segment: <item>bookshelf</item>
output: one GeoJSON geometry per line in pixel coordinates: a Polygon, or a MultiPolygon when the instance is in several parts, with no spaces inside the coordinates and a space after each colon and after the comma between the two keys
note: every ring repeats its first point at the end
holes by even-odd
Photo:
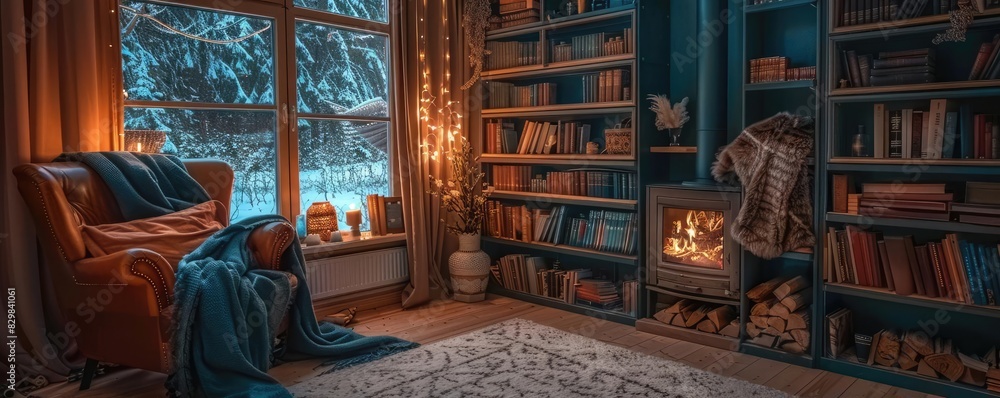
{"type": "MultiPolygon", "coordinates": [[[[975,244],[997,244],[1000,227],[958,222],[954,215],[947,220],[875,217],[834,211],[834,176],[848,176],[859,194],[864,183],[944,183],[957,204],[964,201],[965,181],[1000,182],[1000,159],[978,159],[968,155],[975,129],[966,122],[965,114],[991,113],[1000,103],[1000,80],[968,80],[980,44],[1000,33],[1000,8],[992,8],[976,16],[964,43],[946,42],[935,46],[930,40],[949,27],[949,15],[926,9],[920,14],[904,20],[844,25],[843,6],[853,0],[835,0],[821,3],[826,32],[822,35],[820,89],[822,121],[818,126],[817,197],[815,209],[818,219],[817,241],[829,240],[826,231],[857,227],[862,231],[910,239],[917,245],[938,242],[949,233],[975,244]],[[943,114],[955,113],[954,146],[950,156],[921,155],[919,149],[912,149],[908,157],[889,157],[888,141],[876,148],[878,131],[879,115],[888,118],[895,111],[931,112],[931,100],[946,100],[943,114]],[[937,60],[925,65],[934,82],[904,82],[894,85],[854,84],[850,76],[851,60],[844,54],[852,50],[857,56],[872,55],[869,72],[876,69],[875,60],[892,60],[879,53],[932,48],[937,60]],[[858,126],[863,126],[864,157],[852,152],[858,126]]],[[[961,303],[950,297],[932,297],[940,293],[901,295],[891,289],[826,279],[826,265],[836,254],[820,243],[813,261],[816,287],[813,318],[816,333],[813,337],[815,366],[829,371],[944,396],[998,396],[984,387],[920,375],[915,371],[858,362],[853,347],[835,357],[830,354],[827,316],[842,308],[850,309],[854,324],[849,346],[854,346],[853,332],[871,335],[887,329],[910,332],[933,321],[937,327],[932,336],[952,341],[957,352],[980,355],[1000,341],[981,327],[998,323],[1000,306],[961,303]],[[947,316],[948,322],[935,320],[947,316]]],[[[932,267],[931,273],[942,272],[932,267]]]]}
{"type": "MultiPolygon", "coordinates": [[[[537,62],[483,71],[481,87],[485,102],[478,121],[482,129],[480,160],[491,184],[514,179],[514,189],[495,189],[490,199],[500,208],[521,207],[533,215],[560,208],[574,218],[601,211],[632,215],[634,219],[626,228],[635,228],[630,236],[620,239],[634,239],[639,247],[642,228],[640,194],[645,183],[639,176],[643,163],[640,150],[643,140],[642,123],[653,124],[636,108],[644,93],[663,91],[649,83],[660,79],[639,80],[638,72],[643,66],[662,68],[668,55],[652,41],[638,42],[638,32],[643,29],[646,37],[659,37],[667,28],[668,6],[658,1],[609,1],[610,8],[550,19],[487,32],[486,42],[508,42],[507,48],[524,48],[510,42],[537,43],[537,62]],[[496,94],[495,87],[517,87],[554,82],[551,101],[539,106],[512,106],[490,107],[489,97],[496,94]],[[590,173],[579,179],[587,184],[589,196],[563,194],[564,188],[552,175],[590,173]],[[630,120],[632,125],[627,137],[631,145],[624,150],[609,150],[609,130],[616,129],[615,143],[630,120]],[[530,176],[534,184],[545,178],[544,189],[534,185],[525,190],[524,176],[530,176]],[[614,184],[598,179],[601,173],[615,174],[614,184]],[[596,153],[583,149],[589,141],[598,145],[596,153]],[[599,84],[606,70],[608,94],[599,84]],[[515,176],[501,175],[513,165],[515,176]],[[591,188],[604,193],[597,198],[591,188]],[[554,131],[545,136],[546,125],[554,131]],[[596,88],[599,95],[587,92],[596,88]],[[612,184],[614,189],[600,191],[612,184]]],[[[562,270],[591,269],[597,278],[606,278],[614,282],[624,305],[623,281],[640,280],[640,247],[630,250],[599,250],[567,244],[567,238],[556,245],[549,240],[537,241],[534,235],[518,240],[489,235],[492,231],[484,231],[483,248],[496,263],[503,256],[519,254],[546,258],[550,266],[557,260],[562,270]]],[[[634,313],[598,308],[510,288],[494,278],[489,291],[531,302],[633,325],[641,309],[641,281],[636,283],[634,313]]],[[[539,1],[543,17],[560,5],[560,0],[539,1]]],[[[560,234],[568,235],[569,218],[560,234]]],[[[532,55],[530,50],[518,55],[532,55]]]]}

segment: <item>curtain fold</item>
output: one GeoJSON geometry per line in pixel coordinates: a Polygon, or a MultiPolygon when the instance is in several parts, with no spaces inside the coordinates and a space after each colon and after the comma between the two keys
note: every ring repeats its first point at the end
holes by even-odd
{"type": "Polygon", "coordinates": [[[449,176],[450,166],[443,157],[453,144],[446,131],[463,131],[461,122],[467,112],[461,88],[466,72],[461,26],[461,0],[401,0],[394,2],[395,36],[403,45],[394,47],[393,67],[396,68],[394,90],[398,100],[394,102],[393,150],[395,189],[404,200],[404,210],[407,223],[407,242],[410,265],[410,283],[403,293],[403,308],[409,308],[427,302],[436,288],[448,295],[449,290],[443,271],[446,267],[446,254],[454,250],[456,240],[447,234],[443,219],[447,216],[442,210],[438,198],[429,195],[429,175],[443,180],[449,176]]]}
{"type": "Polygon", "coordinates": [[[3,108],[2,175],[3,193],[0,198],[0,257],[4,286],[15,288],[18,338],[17,372],[19,380],[25,376],[40,374],[57,381],[82,364],[70,331],[63,330],[64,321],[59,311],[46,311],[55,308],[55,295],[48,287],[48,276],[43,266],[39,266],[34,228],[10,170],[17,165],[32,162],[48,162],[62,152],[110,150],[119,149],[118,140],[122,107],[116,37],[117,17],[115,0],[73,0],[56,2],[43,0],[0,1],[0,24],[2,28],[3,88],[3,108]]]}

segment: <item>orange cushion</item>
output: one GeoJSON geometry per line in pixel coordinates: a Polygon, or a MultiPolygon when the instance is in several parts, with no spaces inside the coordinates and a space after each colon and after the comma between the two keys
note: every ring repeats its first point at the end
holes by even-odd
{"type": "Polygon", "coordinates": [[[191,252],[214,233],[224,228],[228,220],[225,208],[221,202],[213,200],[199,204],[187,209],[161,216],[113,224],[93,225],[81,226],[83,239],[88,250],[95,257],[130,249],[144,248],[159,253],[175,268],[183,256],[191,252]]]}

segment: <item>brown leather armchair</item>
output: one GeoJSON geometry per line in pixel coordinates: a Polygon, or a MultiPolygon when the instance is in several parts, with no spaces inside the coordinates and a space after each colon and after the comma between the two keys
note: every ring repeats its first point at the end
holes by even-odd
{"type": "MultiPolygon", "coordinates": [[[[95,172],[79,162],[58,163],[21,165],[14,169],[19,190],[33,217],[43,255],[43,265],[50,274],[61,311],[67,320],[65,331],[76,339],[80,350],[88,359],[80,389],[88,388],[99,360],[169,374],[170,362],[170,330],[175,270],[159,253],[138,248],[93,258],[86,250],[80,230],[81,225],[98,225],[125,221],[109,188],[95,172]]],[[[263,225],[253,232],[249,244],[257,268],[280,269],[279,258],[295,239],[294,230],[287,222],[263,225]]],[[[234,181],[233,171],[225,162],[213,160],[184,160],[187,170],[208,192],[210,196],[229,207],[234,181]]],[[[293,286],[297,286],[295,275],[288,274],[293,286]]]]}

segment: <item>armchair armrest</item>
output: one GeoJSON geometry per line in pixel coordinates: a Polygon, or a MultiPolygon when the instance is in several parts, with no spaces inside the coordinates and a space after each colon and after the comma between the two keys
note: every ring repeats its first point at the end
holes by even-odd
{"type": "Polygon", "coordinates": [[[297,238],[293,228],[288,222],[273,222],[261,226],[257,228],[252,232],[248,241],[249,249],[253,256],[255,267],[260,268],[274,270],[283,270],[280,262],[281,258],[284,253],[293,243],[297,244],[297,238]]]}
{"type": "Polygon", "coordinates": [[[74,278],[77,285],[88,294],[101,294],[104,289],[114,296],[108,300],[108,306],[120,309],[124,312],[139,312],[151,314],[157,314],[172,304],[175,279],[175,270],[162,256],[155,252],[145,249],[129,249],[104,256],[77,261],[74,265],[74,278]]]}

